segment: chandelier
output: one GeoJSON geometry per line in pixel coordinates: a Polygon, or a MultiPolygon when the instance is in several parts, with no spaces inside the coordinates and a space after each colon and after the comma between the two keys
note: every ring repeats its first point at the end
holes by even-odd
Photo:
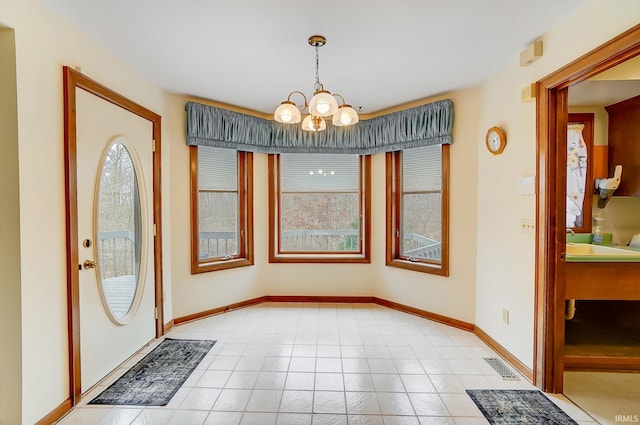
{"type": "Polygon", "coordinates": [[[325,90],[323,86],[319,81],[319,62],[318,49],[326,44],[326,37],[319,35],[314,35],[308,38],[309,45],[315,47],[315,56],[316,60],[315,65],[315,78],[314,93],[309,102],[303,92],[297,91],[291,92],[286,100],[282,102],[274,112],[274,119],[278,122],[286,124],[297,124],[302,120],[302,125],[302,129],[306,131],[318,132],[326,129],[326,123],[324,118],[332,116],[332,124],[336,126],[349,126],[357,123],[359,120],[358,114],[352,106],[347,104],[342,96],[325,90]],[[303,97],[304,103],[300,106],[290,99],[294,94],[298,94],[303,97]],[[303,121],[300,114],[308,108],[308,114],[303,121]],[[340,98],[342,104],[338,105],[336,97],[340,98]]]}

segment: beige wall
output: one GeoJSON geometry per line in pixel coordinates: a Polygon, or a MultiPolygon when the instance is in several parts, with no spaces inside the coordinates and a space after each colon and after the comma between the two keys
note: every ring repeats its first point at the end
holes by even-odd
{"type": "MultiPolygon", "coordinates": [[[[66,23],[63,19],[45,9],[39,0],[0,2],[0,21],[15,29],[16,53],[20,192],[20,250],[22,261],[19,272],[13,278],[21,280],[22,350],[22,424],[32,424],[64,402],[69,396],[67,343],[67,327],[63,133],[62,65],[81,66],[84,73],[118,92],[164,116],[164,92],[137,73],[130,67],[66,23]]],[[[170,221],[165,219],[165,269],[171,269],[170,221]]],[[[169,186],[169,165],[165,157],[164,188],[169,186]]],[[[165,277],[167,304],[171,304],[170,279],[165,277]]],[[[163,207],[168,212],[169,190],[163,193],[163,207]]],[[[4,398],[0,402],[2,411],[6,402],[4,398]]],[[[19,361],[13,367],[20,369],[19,361]]]]}
{"type": "Polygon", "coordinates": [[[478,142],[478,211],[476,313],[476,324],[490,335],[528,366],[532,368],[535,241],[533,235],[523,235],[520,230],[520,219],[535,217],[535,197],[519,195],[518,186],[521,177],[536,174],[536,118],[535,103],[520,103],[520,92],[523,87],[542,78],[640,22],[640,2],[633,0],[606,2],[595,0],[587,4],[571,17],[542,37],[544,44],[544,56],[528,67],[520,67],[517,55],[498,73],[482,84],[482,102],[480,106],[480,125],[477,136],[479,140],[488,127],[501,125],[507,132],[507,147],[503,155],[496,157],[491,155],[478,142]],[[502,324],[502,308],[510,309],[510,325],[502,324]]]}
{"type": "Polygon", "coordinates": [[[448,97],[454,101],[455,115],[453,134],[454,141],[450,149],[450,276],[445,277],[385,267],[385,188],[384,155],[378,155],[374,159],[373,212],[373,276],[374,294],[378,297],[471,323],[475,321],[475,303],[477,212],[478,153],[477,146],[484,143],[484,135],[478,135],[480,104],[480,92],[477,88],[447,94],[432,100],[448,97]]]}
{"type": "Polygon", "coordinates": [[[0,25],[0,182],[0,333],[2,340],[0,347],[0,424],[19,424],[21,420],[21,333],[20,254],[20,218],[18,152],[17,103],[15,48],[15,36],[13,30],[0,25]]]}

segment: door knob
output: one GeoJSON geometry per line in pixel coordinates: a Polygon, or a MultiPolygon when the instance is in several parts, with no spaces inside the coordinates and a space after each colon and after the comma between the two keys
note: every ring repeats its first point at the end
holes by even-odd
{"type": "Polygon", "coordinates": [[[85,260],[83,264],[82,263],[83,269],[92,269],[96,267],[96,262],[91,260],[85,260]]]}

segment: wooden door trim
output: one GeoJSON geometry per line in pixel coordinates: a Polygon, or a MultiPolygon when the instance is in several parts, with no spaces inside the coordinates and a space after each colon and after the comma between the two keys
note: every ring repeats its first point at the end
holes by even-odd
{"type": "Polygon", "coordinates": [[[147,120],[152,123],[152,136],[155,141],[153,155],[153,217],[156,231],[154,240],[155,306],[158,312],[155,323],[155,331],[156,337],[163,335],[162,233],[161,208],[161,116],[115,92],[68,66],[63,66],[64,119],[64,156],[65,178],[67,281],[67,305],[70,397],[73,406],[77,404],[81,397],[80,354],[79,292],[78,247],[77,186],[77,160],[76,151],[77,143],[76,120],[76,88],[81,89],[147,120]]]}
{"type": "Polygon", "coordinates": [[[625,32],[537,82],[537,115],[536,119],[537,133],[537,187],[536,212],[537,228],[536,245],[534,343],[534,383],[545,392],[561,392],[563,387],[564,303],[564,261],[566,237],[565,230],[565,206],[566,186],[564,175],[566,171],[566,155],[557,154],[566,150],[567,88],[640,54],[640,25],[636,25],[625,32]]]}

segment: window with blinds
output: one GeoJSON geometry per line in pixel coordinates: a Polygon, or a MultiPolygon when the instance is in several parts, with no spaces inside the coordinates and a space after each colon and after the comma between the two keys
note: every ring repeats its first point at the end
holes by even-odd
{"type": "Polygon", "coordinates": [[[223,257],[230,257],[238,254],[238,238],[239,234],[238,217],[238,167],[237,150],[200,146],[198,150],[198,192],[199,260],[205,260],[223,257]]]}
{"type": "Polygon", "coordinates": [[[387,154],[388,180],[387,184],[388,198],[391,202],[387,204],[387,228],[388,246],[387,265],[446,275],[448,275],[448,145],[435,145],[408,149],[403,151],[387,154]]]}
{"type": "Polygon", "coordinates": [[[192,202],[194,229],[192,239],[192,271],[196,272],[214,270],[236,266],[238,262],[234,261],[224,265],[216,264],[246,258],[247,254],[246,228],[249,223],[247,219],[248,187],[251,171],[247,165],[250,160],[251,154],[230,149],[202,146],[191,148],[193,163],[191,169],[197,171],[192,177],[194,189],[192,189],[192,202]]]}
{"type": "Polygon", "coordinates": [[[362,260],[365,252],[364,225],[366,221],[364,214],[364,203],[368,201],[365,188],[368,184],[369,157],[345,154],[282,154],[270,156],[270,171],[272,191],[273,219],[272,261],[312,261],[316,259],[338,261],[345,258],[362,260]]]}

